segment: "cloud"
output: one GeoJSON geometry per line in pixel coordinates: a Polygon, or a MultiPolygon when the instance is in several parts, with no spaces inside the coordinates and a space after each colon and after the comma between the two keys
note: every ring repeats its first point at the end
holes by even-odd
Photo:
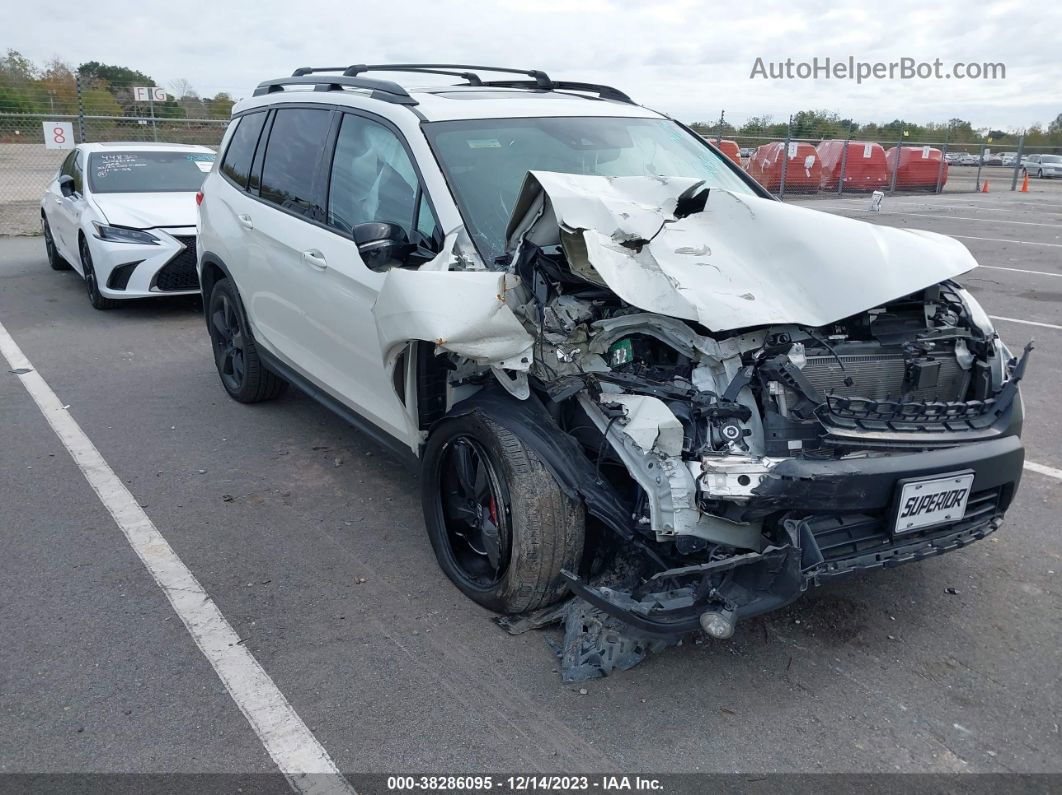
{"type": "Polygon", "coordinates": [[[779,118],[812,106],[862,120],[944,120],[958,114],[978,125],[1020,127],[1062,113],[1062,72],[1057,55],[1057,32],[1062,29],[1062,5],[1004,2],[978,6],[963,2],[901,0],[872,6],[843,4],[824,10],[817,4],[764,0],[755,4],[706,4],[689,0],[650,4],[641,0],[511,0],[500,2],[397,0],[386,3],[318,3],[304,9],[279,0],[162,3],[100,1],[64,7],[62,26],[52,16],[25,4],[8,10],[6,44],[41,62],[57,55],[74,64],[90,60],[127,65],[151,74],[162,86],[184,77],[205,97],[221,91],[247,97],[259,81],[289,73],[295,66],[405,61],[458,61],[540,68],[558,77],[614,84],[648,105],[689,121],[717,118],[722,108],[733,121],[767,113],[779,118]],[[1006,63],[1006,81],[929,80],[856,82],[832,80],[750,81],[754,59],[776,60],[849,57],[866,60],[983,61],[1006,63]]]}

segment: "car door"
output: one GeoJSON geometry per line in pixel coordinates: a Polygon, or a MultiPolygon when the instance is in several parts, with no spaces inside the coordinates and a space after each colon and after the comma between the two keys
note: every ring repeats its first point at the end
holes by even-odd
{"type": "Polygon", "coordinates": [[[328,231],[315,237],[300,254],[304,266],[295,286],[298,301],[307,311],[304,343],[315,351],[310,360],[317,369],[311,374],[326,388],[379,427],[412,444],[417,431],[395,386],[404,382],[404,372],[394,373],[399,351],[382,351],[372,308],[386,276],[387,265],[377,265],[378,271],[367,267],[351,234],[359,224],[387,223],[399,226],[411,242],[420,242],[425,249],[438,249],[441,239],[435,213],[402,135],[384,120],[364,113],[344,112],[338,115],[334,140],[328,154],[324,223],[328,231]]]}
{"type": "Polygon", "coordinates": [[[271,352],[299,371],[317,380],[324,366],[314,341],[314,308],[301,299],[301,283],[315,266],[306,254],[326,232],[318,220],[323,217],[323,189],[319,172],[333,116],[331,108],[283,105],[272,113],[250,176],[248,196],[238,220],[244,228],[247,245],[244,253],[246,278],[236,277],[257,338],[271,352]]]}
{"type": "Polygon", "coordinates": [[[81,212],[85,205],[84,192],[84,152],[77,147],[64,162],[62,176],[71,176],[74,183],[74,193],[69,196],[63,196],[56,179],[54,186],[53,211],[49,216],[49,222],[52,228],[53,238],[58,241],[60,253],[79,270],[81,270],[77,233],[81,212]]]}

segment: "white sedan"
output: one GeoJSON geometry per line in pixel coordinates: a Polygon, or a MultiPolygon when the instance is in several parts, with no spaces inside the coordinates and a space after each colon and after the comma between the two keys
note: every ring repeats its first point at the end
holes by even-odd
{"type": "Polygon", "coordinates": [[[97,309],[112,309],[123,299],[195,294],[200,291],[196,268],[196,194],[213,164],[215,152],[204,146],[161,143],[82,143],[70,152],[46,190],[40,207],[48,261],[54,270],[75,269],[84,278],[91,303],[97,309]]]}

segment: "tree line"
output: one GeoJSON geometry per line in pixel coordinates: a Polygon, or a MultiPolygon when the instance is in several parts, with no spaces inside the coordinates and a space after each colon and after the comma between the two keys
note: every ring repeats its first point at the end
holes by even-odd
{"type": "MultiPolygon", "coordinates": [[[[78,113],[76,78],[80,75],[85,112],[91,115],[116,116],[147,116],[151,110],[149,103],[135,101],[133,86],[156,86],[152,77],[136,69],[92,61],[73,67],[57,58],[40,67],[18,52],[9,49],[0,61],[0,112],[38,114],[48,113],[69,115],[78,113]]],[[[695,122],[690,126],[703,135],[783,139],[787,137],[817,140],[850,138],[883,141],[903,140],[926,143],[1016,145],[1020,132],[990,128],[974,129],[970,122],[956,118],[944,122],[914,123],[900,118],[887,123],[859,122],[826,110],[805,110],[792,115],[791,121],[777,121],[770,115],[754,116],[738,127],[728,122],[695,122]]],[[[224,91],[212,97],[201,97],[187,80],[180,79],[171,84],[166,102],[154,103],[154,116],[163,119],[227,119],[235,100],[224,91]]],[[[1049,125],[1034,124],[1025,131],[1025,145],[1030,146],[1062,146],[1062,112],[1049,125]]]]}
{"type": "MultiPolygon", "coordinates": [[[[136,69],[90,61],[75,67],[56,58],[40,67],[17,51],[9,49],[0,60],[0,112],[14,113],[72,115],[78,113],[77,79],[81,81],[81,98],[86,114],[106,116],[146,116],[153,111],[150,103],[135,101],[134,86],[157,86],[155,79],[136,69]]],[[[178,80],[171,85],[166,102],[154,102],[153,113],[159,119],[227,119],[235,100],[224,91],[211,97],[201,97],[187,80],[178,80]]]]}
{"type": "MultiPolygon", "coordinates": [[[[1016,145],[1021,132],[1003,130],[991,127],[975,129],[970,122],[956,118],[943,122],[932,122],[921,124],[899,119],[886,123],[869,122],[861,123],[826,110],[808,110],[793,114],[791,123],[786,120],[776,121],[771,115],[753,116],[739,127],[727,122],[696,122],[691,125],[700,134],[733,138],[748,137],[782,140],[787,137],[817,140],[824,139],[853,139],[891,142],[903,139],[909,142],[963,144],[1016,145]]],[[[1034,124],[1025,131],[1025,146],[1062,146],[1062,112],[1047,125],[1034,124]]]]}

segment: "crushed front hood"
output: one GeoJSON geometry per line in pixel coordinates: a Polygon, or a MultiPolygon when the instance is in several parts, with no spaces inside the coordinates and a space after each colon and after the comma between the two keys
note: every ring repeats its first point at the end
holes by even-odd
{"type": "Polygon", "coordinates": [[[512,252],[525,240],[540,246],[562,243],[571,269],[595,281],[595,275],[624,301],[642,310],[697,321],[713,332],[782,322],[821,327],[971,270],[977,264],[964,245],[951,238],[926,231],[894,229],[775,201],[711,188],[702,209],[697,209],[704,182],[688,178],[590,176],[534,171],[527,175],[507,230],[508,246],[512,252]]]}

